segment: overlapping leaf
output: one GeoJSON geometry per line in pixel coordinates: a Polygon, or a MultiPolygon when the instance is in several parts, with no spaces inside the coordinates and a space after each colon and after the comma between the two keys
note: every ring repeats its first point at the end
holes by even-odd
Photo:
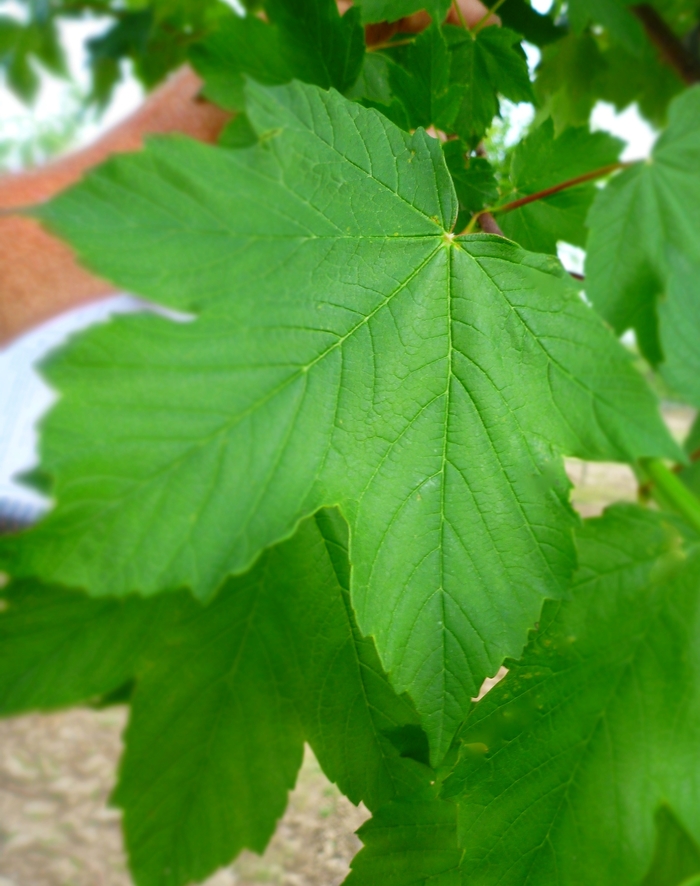
{"type": "Polygon", "coordinates": [[[633,327],[647,357],[656,364],[664,360],[657,325],[657,301],[668,285],[670,272],[669,246],[687,264],[700,264],[700,180],[695,172],[700,166],[700,87],[694,87],[675,100],[671,108],[669,126],[657,142],[649,162],[637,165],[618,176],[598,195],[589,217],[590,235],[586,265],[587,293],[599,311],[620,332],[633,327]]]}
{"type": "Polygon", "coordinates": [[[700,725],[698,696],[700,571],[696,555],[673,581],[665,571],[680,555],[678,537],[656,515],[622,509],[592,523],[579,536],[582,566],[570,602],[544,608],[542,626],[522,660],[476,711],[463,734],[464,756],[444,793],[456,795],[466,788],[461,820],[465,862],[472,883],[517,882],[526,875],[532,883],[635,884],[646,874],[653,845],[654,811],[666,801],[696,842],[700,834],[697,799],[700,780],[695,751],[700,725]]]}
{"type": "Polygon", "coordinates": [[[442,130],[450,130],[462,99],[463,84],[451,82],[450,74],[451,55],[441,27],[434,25],[424,30],[409,46],[400,46],[392,51],[392,58],[387,61],[388,83],[393,99],[401,105],[401,113],[394,121],[407,129],[434,126],[442,130]]]}
{"type": "MultiPolygon", "coordinates": [[[[444,804],[453,803],[452,819],[458,822],[457,846],[463,851],[458,882],[487,886],[529,883],[550,886],[634,886],[653,873],[654,819],[661,805],[669,806],[686,839],[698,844],[700,775],[696,751],[700,733],[700,562],[696,551],[685,561],[681,541],[673,526],[659,515],[627,507],[611,510],[604,518],[592,521],[578,534],[582,564],[569,601],[546,604],[539,627],[520,662],[510,664],[510,674],[476,706],[460,736],[459,761],[440,792],[444,804]]],[[[353,886],[374,885],[392,853],[410,845],[423,846],[420,827],[406,828],[406,803],[388,806],[376,820],[363,828],[369,847],[358,856],[353,886]]],[[[430,845],[417,857],[426,864],[430,845]]],[[[396,883],[424,882],[407,878],[396,883]]]]}
{"type": "Polygon", "coordinates": [[[509,29],[489,27],[475,33],[449,25],[442,28],[434,24],[405,44],[400,40],[393,46],[387,46],[382,54],[372,54],[365,61],[362,76],[350,94],[369,106],[378,108],[395,123],[405,129],[412,130],[420,126],[457,134],[473,149],[498,113],[500,93],[516,101],[532,101],[533,97],[525,55],[519,44],[520,37],[509,29]]]}
{"type": "Polygon", "coordinates": [[[552,14],[540,14],[525,0],[507,0],[498,8],[498,14],[504,25],[521,35],[527,41],[539,47],[543,47],[564,37],[567,32],[567,28],[555,23],[552,14]]]}
{"type": "Polygon", "coordinates": [[[358,0],[357,4],[361,11],[363,23],[370,23],[387,21],[391,23],[421,10],[426,10],[439,22],[444,20],[451,4],[451,0],[358,0]]]}
{"type": "MultiPolygon", "coordinates": [[[[347,525],[335,509],[318,512],[312,525],[303,524],[296,542],[315,554],[315,563],[307,552],[303,573],[298,569],[276,592],[281,617],[286,620],[289,652],[294,656],[302,684],[297,703],[305,735],[327,776],[355,803],[364,802],[371,810],[400,796],[416,794],[428,786],[427,745],[416,712],[407,699],[396,695],[390,688],[372,641],[360,635],[350,601],[347,525]]],[[[278,559],[284,565],[291,557],[284,547],[278,559]]]]}
{"type": "Polygon", "coordinates": [[[545,107],[553,119],[557,133],[570,126],[577,127],[586,125],[598,97],[599,83],[606,70],[605,62],[594,36],[589,33],[579,34],[572,33],[543,49],[542,59],[537,69],[534,87],[540,106],[545,107]]]}
{"type": "Polygon", "coordinates": [[[613,103],[619,111],[635,103],[643,117],[657,127],[666,126],[669,104],[676,95],[683,90],[683,81],[672,67],[661,60],[658,52],[649,40],[631,52],[618,43],[611,45],[605,36],[595,36],[588,31],[581,34],[572,33],[543,49],[542,61],[537,69],[535,89],[541,104],[551,112],[558,132],[567,127],[587,124],[592,110],[598,100],[613,103]]]}
{"type": "MultiPolygon", "coordinates": [[[[465,225],[470,215],[490,205],[495,204],[498,198],[498,187],[493,166],[483,157],[471,157],[465,145],[459,140],[450,140],[443,145],[447,165],[452,177],[461,212],[466,213],[465,225]]],[[[463,226],[459,220],[456,225],[458,230],[463,226]]]]}
{"type": "Polygon", "coordinates": [[[178,607],[173,594],[147,601],[137,598],[98,600],[55,587],[46,587],[31,581],[11,583],[2,593],[3,609],[0,618],[0,715],[6,716],[32,710],[47,710],[88,701],[113,692],[133,679],[146,654],[158,641],[178,607]]]}
{"type": "Polygon", "coordinates": [[[534,101],[526,58],[518,34],[506,28],[487,27],[475,33],[450,25],[441,27],[435,23],[405,45],[401,39],[381,53],[366,58],[362,75],[351,95],[377,107],[399,126],[406,129],[433,126],[440,130],[457,134],[474,149],[499,111],[499,94],[516,101],[534,101]]]}
{"type": "Polygon", "coordinates": [[[366,845],[352,863],[352,871],[343,886],[375,886],[380,883],[390,886],[461,886],[463,879],[462,859],[464,854],[458,843],[457,808],[455,804],[428,797],[397,802],[383,807],[358,833],[366,845]]]}
{"type": "Polygon", "coordinates": [[[0,69],[7,84],[19,97],[26,101],[34,99],[40,87],[40,76],[34,65],[37,61],[51,72],[60,76],[66,76],[66,65],[55,24],[52,20],[30,21],[26,26],[13,17],[0,15],[0,69]]]}
{"type": "Polygon", "coordinates": [[[660,300],[658,307],[659,331],[661,350],[664,355],[664,361],[660,368],[662,376],[670,387],[686,402],[700,408],[700,294],[700,264],[690,262],[671,246],[668,251],[669,275],[665,297],[660,300]]]}
{"type": "Polygon", "coordinates": [[[246,151],[226,151],[179,139],[154,141],[144,154],[118,158],[39,214],[74,245],[89,265],[121,286],[173,307],[199,313],[196,320],[179,324],[155,317],[124,317],[79,338],[46,372],[63,397],[46,426],[42,465],[56,480],[57,508],[36,530],[12,543],[16,570],[87,588],[94,594],[152,593],[186,584],[201,599],[211,598],[229,573],[247,570],[264,547],[290,534],[300,519],[323,505],[340,503],[352,529],[352,598],[362,633],[372,636],[397,691],[411,690],[437,756],[445,749],[484,677],[494,673],[505,655],[518,653],[545,597],[564,592],[575,560],[561,451],[587,458],[622,459],[677,453],[628,357],[587,307],[555,260],[528,254],[497,237],[451,237],[456,202],[439,143],[420,131],[409,137],[377,113],[311,86],[294,85],[267,90],[251,85],[248,115],[262,142],[246,151]]]}
{"type": "Polygon", "coordinates": [[[193,63],[205,81],[204,93],[210,99],[225,108],[240,111],[244,106],[243,88],[246,75],[263,84],[283,84],[296,78],[326,88],[333,87],[342,92],[347,91],[358,78],[364,53],[364,33],[359,21],[359,11],[354,7],[341,16],[334,0],[266,0],[267,23],[252,15],[243,17],[231,14],[221,21],[215,32],[192,48],[190,55],[193,63]]]}
{"type": "Polygon", "coordinates": [[[700,877],[700,848],[678,821],[672,810],[666,805],[662,805],[655,816],[656,831],[655,851],[649,869],[640,886],[692,886],[688,881],[691,877],[697,884],[697,877],[700,877]]]}
{"type": "Polygon", "coordinates": [[[644,45],[646,39],[640,23],[629,8],[631,4],[628,0],[569,0],[567,8],[568,17],[572,27],[575,31],[580,32],[586,28],[591,22],[605,27],[609,31],[612,38],[630,50],[639,52],[644,45]]]}
{"type": "Polygon", "coordinates": [[[505,27],[485,27],[476,36],[457,27],[447,26],[445,30],[452,55],[451,76],[453,82],[460,85],[462,92],[462,100],[453,125],[454,131],[474,149],[499,111],[498,95],[502,95],[515,102],[529,102],[534,100],[526,56],[520,45],[520,36],[505,27]]]}
{"type": "Polygon", "coordinates": [[[326,774],[355,802],[364,801],[371,809],[428,786],[431,771],[396,748],[403,734],[420,735],[417,716],[407,701],[394,695],[382,671],[373,644],[359,635],[348,600],[346,528],[337,512],[325,512],[304,523],[293,539],[267,553],[252,572],[227,584],[211,607],[203,608],[187,594],[165,594],[156,599],[96,600],[75,593],[29,583],[11,584],[4,596],[6,609],[0,617],[0,710],[3,714],[80,703],[135,682],[126,752],[115,800],[124,808],[126,839],[137,884],[186,884],[229,862],[243,846],[262,851],[283,810],[299,766],[304,738],[311,744],[326,774]]]}
{"type": "MultiPolygon", "coordinates": [[[[304,734],[296,703],[299,690],[290,667],[285,626],[278,616],[280,593],[311,574],[288,556],[270,555],[244,577],[224,589],[213,604],[205,609],[193,601],[169,630],[150,667],[141,674],[132,700],[125,752],[113,801],[124,810],[124,827],[131,868],[142,886],[176,886],[202,880],[246,847],[262,853],[282,814],[302,761],[304,734]]],[[[311,555],[311,569],[322,566],[311,555]]],[[[328,566],[320,584],[330,577],[328,566]]]]}
{"type": "MultiPolygon", "coordinates": [[[[538,193],[614,163],[618,160],[624,143],[605,132],[591,133],[587,127],[567,128],[556,139],[552,119],[548,119],[517,145],[511,159],[510,179],[513,189],[507,196],[506,202],[538,193]]],[[[586,217],[596,193],[595,185],[589,182],[541,199],[500,216],[499,221],[504,233],[527,249],[556,254],[558,241],[562,240],[581,247],[586,245],[586,217]]]]}

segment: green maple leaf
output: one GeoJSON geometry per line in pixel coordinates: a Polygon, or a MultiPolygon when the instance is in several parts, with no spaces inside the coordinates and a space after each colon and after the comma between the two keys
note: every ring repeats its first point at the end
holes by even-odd
{"type": "Polygon", "coordinates": [[[585,32],[581,34],[572,33],[560,40],[543,48],[542,60],[537,69],[535,89],[541,105],[551,112],[558,133],[566,127],[587,124],[596,101],[601,100],[613,103],[619,111],[636,102],[641,114],[656,127],[665,126],[670,101],[685,88],[682,80],[672,68],[660,60],[658,52],[649,40],[632,52],[617,44],[610,45],[605,38],[597,39],[593,34],[585,32]]]}
{"type": "Polygon", "coordinates": [[[359,10],[350,8],[341,18],[335,0],[267,0],[266,7],[269,24],[252,15],[243,17],[231,14],[222,19],[214,33],[191,49],[190,59],[205,81],[204,95],[224,108],[239,110],[244,106],[243,90],[246,75],[258,82],[271,85],[286,83],[296,78],[326,88],[333,87],[344,93],[358,79],[364,54],[364,32],[359,20],[359,10]]]}
{"type": "Polygon", "coordinates": [[[504,4],[499,7],[498,14],[505,26],[522,35],[523,39],[539,47],[543,47],[564,37],[568,33],[566,28],[556,24],[550,14],[540,14],[525,0],[507,0],[504,4]]]}
{"type": "Polygon", "coordinates": [[[656,838],[655,851],[649,869],[640,886],[686,886],[686,881],[691,877],[700,876],[700,848],[678,821],[670,808],[665,805],[660,807],[656,815],[656,838]]]}
{"type": "Polygon", "coordinates": [[[605,27],[613,38],[623,46],[635,53],[641,52],[645,46],[646,37],[639,21],[633,14],[629,8],[632,4],[631,0],[569,0],[567,11],[569,20],[574,31],[580,33],[592,22],[605,27]]]}
{"type": "Polygon", "coordinates": [[[381,52],[366,53],[360,74],[354,86],[346,93],[347,97],[359,101],[367,107],[378,109],[385,116],[401,128],[407,131],[411,129],[406,108],[393,92],[392,75],[395,79],[397,65],[389,56],[381,52]]]}
{"type": "Polygon", "coordinates": [[[504,27],[485,27],[475,36],[461,28],[446,26],[445,31],[452,55],[451,76],[453,83],[458,84],[462,93],[462,100],[453,125],[454,131],[472,148],[476,147],[494,118],[499,112],[499,94],[515,102],[535,102],[525,53],[520,45],[520,36],[504,27]]]}
{"type": "Polygon", "coordinates": [[[0,627],[0,713],[5,715],[82,703],[133,682],[132,711],[116,800],[123,808],[132,868],[138,885],[182,884],[204,877],[233,858],[242,847],[264,850],[296,777],[304,739],[310,743],[326,775],[352,800],[373,809],[403,795],[414,795],[429,785],[430,770],[396,749],[396,736],[419,731],[417,715],[406,699],[393,694],[371,641],[360,636],[349,604],[346,525],[336,512],[323,512],[303,524],[293,539],[267,552],[251,573],[228,582],[212,605],[204,609],[188,594],[166,594],[152,600],[138,598],[98,600],[73,592],[29,582],[12,582],[4,593],[0,627]]]}
{"type": "Polygon", "coordinates": [[[411,40],[410,44],[387,48],[383,54],[371,54],[364,64],[364,75],[351,94],[369,106],[376,107],[398,125],[407,130],[433,126],[442,131],[459,133],[473,148],[499,111],[499,92],[516,100],[533,100],[526,60],[516,33],[500,28],[488,28],[474,35],[461,28],[433,25],[411,40]]]}
{"type": "MultiPolygon", "coordinates": [[[[616,163],[625,143],[604,132],[591,133],[587,127],[565,129],[556,139],[553,122],[550,118],[519,143],[513,154],[510,171],[510,179],[514,189],[508,195],[506,202],[537,193],[595,170],[616,163]]],[[[585,220],[597,192],[596,184],[586,183],[536,201],[499,217],[499,222],[505,234],[527,249],[556,254],[558,241],[562,240],[585,248],[587,232],[585,220]]]]}
{"type": "Polygon", "coordinates": [[[460,886],[464,882],[461,865],[463,854],[458,842],[457,806],[451,803],[432,798],[398,801],[381,808],[358,832],[365,846],[353,860],[351,872],[343,886],[375,886],[380,883],[396,886],[460,886]]]}
{"type": "Polygon", "coordinates": [[[700,408],[700,354],[697,347],[700,337],[700,300],[698,296],[698,282],[700,278],[700,265],[690,262],[671,246],[666,255],[669,267],[669,276],[665,297],[660,300],[658,306],[659,333],[661,350],[664,355],[664,361],[659,368],[662,376],[671,389],[680,395],[685,402],[700,408]]]}
{"type": "Polygon", "coordinates": [[[658,129],[666,125],[669,104],[674,97],[684,90],[684,84],[677,72],[661,60],[657,51],[651,42],[647,41],[641,52],[632,53],[617,45],[609,46],[599,54],[604,67],[597,76],[596,93],[601,100],[613,103],[617,109],[621,110],[636,102],[642,115],[658,129]]]}
{"type": "Polygon", "coordinates": [[[158,640],[174,609],[173,595],[164,595],[147,601],[134,597],[123,599],[96,599],[56,587],[43,586],[33,581],[13,581],[2,593],[3,610],[0,616],[0,646],[3,651],[0,661],[0,715],[6,716],[36,709],[47,710],[85,702],[113,692],[133,679],[147,652],[158,640]]]}
{"type": "Polygon", "coordinates": [[[419,34],[411,44],[391,50],[391,59],[388,63],[388,82],[393,98],[401,104],[405,117],[404,128],[413,129],[422,126],[426,128],[432,125],[442,130],[449,130],[462,100],[463,85],[450,82],[450,52],[442,30],[439,26],[433,25],[419,34]]]}
{"type": "MultiPolygon", "coordinates": [[[[424,790],[431,778],[430,770],[416,762],[427,763],[427,754],[413,754],[413,746],[426,744],[416,712],[406,697],[394,694],[384,673],[373,642],[359,632],[350,600],[347,525],[336,509],[321,511],[301,528],[291,545],[304,546],[303,572],[297,567],[296,582],[282,582],[276,592],[279,606],[289,634],[287,646],[299,671],[303,689],[299,692],[297,704],[305,735],[327,776],[353,802],[374,809],[395,798],[424,790]],[[414,741],[402,747],[400,739],[405,736],[414,741]],[[315,553],[317,563],[311,560],[308,551],[315,553]]],[[[279,554],[280,572],[285,572],[292,557],[284,548],[279,554]]]]}
{"type": "Polygon", "coordinates": [[[663,360],[656,315],[658,299],[666,289],[670,271],[667,244],[688,263],[700,265],[700,181],[696,173],[700,165],[700,87],[693,87],[676,99],[671,105],[669,126],[655,145],[650,162],[637,164],[616,177],[598,195],[589,216],[590,235],[586,263],[586,291],[595,306],[619,333],[633,327],[646,356],[655,364],[663,360]]]}
{"type": "Polygon", "coordinates": [[[567,127],[586,125],[599,94],[599,85],[601,78],[607,71],[605,61],[594,36],[588,33],[579,35],[572,33],[542,50],[542,62],[538,65],[534,89],[540,104],[548,110],[552,117],[557,134],[567,127]]]}
{"type": "MultiPolygon", "coordinates": [[[[498,187],[493,166],[484,157],[470,157],[467,147],[459,140],[450,140],[443,145],[446,162],[451,174],[461,211],[470,215],[490,205],[495,204],[498,198],[498,187]]],[[[457,221],[457,229],[460,229],[461,221],[457,221]]],[[[465,225],[469,220],[467,215],[465,225]]]]}
{"type": "Polygon", "coordinates": [[[178,309],[198,312],[196,321],[178,323],[152,316],[127,316],[81,336],[45,369],[62,398],[45,425],[42,464],[54,478],[58,506],[35,531],[7,542],[17,573],[38,575],[101,595],[189,587],[201,599],[211,599],[228,574],[245,571],[265,547],[292,533],[299,520],[325,504],[340,504],[351,526],[352,598],[361,632],[375,638],[381,659],[399,693],[410,690],[436,755],[443,753],[484,677],[495,672],[505,655],[517,655],[545,597],[565,593],[575,558],[561,452],[593,459],[632,460],[641,455],[679,455],[629,357],[590,310],[556,261],[526,253],[500,237],[450,235],[458,206],[439,143],[420,130],[410,137],[377,113],[311,86],[295,84],[271,89],[249,85],[248,117],[262,142],[244,151],[221,150],[180,138],[154,140],[144,153],[115,159],[37,214],[73,244],[88,265],[124,288],[178,309]]]}
{"type": "Polygon", "coordinates": [[[700,708],[697,700],[700,563],[696,554],[674,579],[671,571],[682,561],[679,538],[661,517],[633,508],[620,508],[591,523],[579,535],[581,567],[570,602],[545,607],[540,628],[522,659],[474,712],[463,734],[464,757],[443,792],[455,796],[469,784],[467,803],[460,803],[461,839],[471,883],[491,883],[502,875],[504,883],[516,883],[526,875],[532,883],[631,884],[639,882],[649,866],[653,846],[654,814],[661,803],[667,803],[696,842],[700,836],[700,820],[695,799],[699,787],[695,749],[700,733],[700,708]]]}
{"type": "MultiPolygon", "coordinates": [[[[454,809],[442,809],[440,819],[458,822],[456,844],[463,852],[459,865],[463,882],[480,886],[527,884],[553,886],[634,886],[653,873],[655,816],[662,805],[670,808],[685,837],[687,863],[687,842],[697,845],[700,835],[697,798],[700,785],[696,748],[700,735],[699,665],[700,661],[700,558],[696,550],[687,560],[677,531],[662,516],[630,506],[611,509],[603,518],[590,521],[578,534],[581,566],[569,601],[546,603],[540,624],[520,662],[509,662],[509,675],[475,706],[458,738],[457,764],[441,788],[440,799],[454,809]]],[[[377,848],[373,821],[362,829],[370,839],[354,865],[362,875],[348,881],[355,886],[371,886],[393,852],[400,853],[403,845],[425,848],[416,863],[429,858],[430,844],[423,844],[420,827],[405,827],[407,801],[395,801],[375,817],[381,843],[377,848]]],[[[425,882],[406,878],[397,884],[425,882]]]]}
{"type": "Polygon", "coordinates": [[[444,20],[450,7],[452,0],[358,0],[357,4],[361,11],[363,24],[387,21],[392,22],[422,10],[428,11],[434,19],[440,22],[444,20]]]}

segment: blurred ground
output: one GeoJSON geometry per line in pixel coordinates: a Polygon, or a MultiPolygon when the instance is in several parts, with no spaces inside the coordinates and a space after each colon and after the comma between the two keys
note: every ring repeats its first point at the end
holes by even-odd
{"type": "MultiPolygon", "coordinates": [[[[577,459],[567,459],[567,471],[574,486],[571,499],[574,506],[583,517],[591,517],[600,514],[605,507],[616,501],[636,501],[638,484],[630,467],[616,463],[600,463],[584,462],[577,459]]],[[[681,443],[687,435],[695,415],[695,411],[685,407],[666,405],[663,410],[664,418],[674,437],[681,443]]]]}
{"type": "MultiPolygon", "coordinates": [[[[113,708],[105,711],[74,710],[59,714],[26,716],[0,722],[0,886],[130,886],[122,848],[119,812],[106,806],[121,748],[121,734],[126,722],[126,710],[113,708]]],[[[289,807],[263,859],[246,852],[232,870],[222,871],[207,881],[207,886],[334,886],[341,883],[360,844],[354,832],[368,815],[364,809],[357,809],[326,781],[312,754],[307,754],[296,790],[291,797],[289,807]]]]}
{"type": "MultiPolygon", "coordinates": [[[[114,780],[126,712],[117,708],[99,712],[78,710],[47,716],[33,715],[0,722],[0,886],[130,886],[123,855],[118,813],[105,805],[114,780]]],[[[246,853],[231,870],[222,871],[207,882],[209,886],[337,886],[345,878],[349,862],[361,844],[353,834],[368,814],[354,807],[327,782],[312,755],[308,754],[288,809],[263,859],[246,853]]],[[[570,460],[567,467],[575,487],[572,500],[583,516],[593,516],[614,500],[636,501],[637,484],[630,468],[616,464],[593,464],[570,460]]],[[[668,408],[664,414],[674,434],[682,440],[693,418],[690,410],[668,408]]]]}

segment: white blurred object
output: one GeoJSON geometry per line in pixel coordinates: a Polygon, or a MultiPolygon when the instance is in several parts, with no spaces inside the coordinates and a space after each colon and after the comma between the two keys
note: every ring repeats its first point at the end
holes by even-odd
{"type": "MultiPolygon", "coordinates": [[[[108,16],[87,15],[68,21],[59,21],[60,41],[64,48],[70,79],[59,78],[38,64],[34,67],[39,75],[41,83],[37,99],[29,106],[18,99],[7,86],[0,82],[0,134],[5,142],[26,140],[46,126],[58,121],[67,114],[75,113],[76,96],[86,94],[90,87],[90,77],[86,45],[87,40],[102,35],[112,23],[108,16]]],[[[123,77],[117,85],[105,111],[93,110],[82,115],[78,125],[73,148],[81,147],[93,141],[105,131],[128,116],[142,103],[144,96],[143,86],[130,73],[130,63],[124,62],[123,77]]],[[[21,21],[26,20],[26,8],[23,3],[3,1],[1,13],[21,21]]],[[[20,169],[19,161],[9,164],[13,172],[20,169]]]]}
{"type": "Polygon", "coordinates": [[[628,144],[621,156],[622,161],[638,160],[648,157],[659,134],[640,116],[636,103],[618,114],[613,104],[598,102],[593,111],[591,119],[591,129],[596,130],[604,130],[625,140],[628,144]]]}
{"type": "Polygon", "coordinates": [[[21,337],[0,352],[0,505],[3,501],[25,506],[32,510],[40,510],[46,507],[46,499],[32,490],[18,483],[12,478],[35,467],[38,461],[37,442],[37,422],[55,400],[55,394],[41,378],[36,366],[48,353],[63,344],[73,333],[96,323],[105,322],[112,314],[138,311],[145,307],[144,302],[127,295],[118,295],[108,299],[70,311],[44,324],[21,337]]]}
{"type": "Polygon", "coordinates": [[[558,256],[567,271],[579,274],[584,274],[585,251],[580,248],[564,242],[560,241],[558,245],[558,256]]]}

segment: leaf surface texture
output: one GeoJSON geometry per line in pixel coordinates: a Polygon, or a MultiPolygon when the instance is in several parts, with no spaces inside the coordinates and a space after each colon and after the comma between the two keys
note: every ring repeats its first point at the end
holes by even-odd
{"type": "Polygon", "coordinates": [[[596,307],[618,332],[634,328],[645,355],[654,364],[662,362],[663,358],[657,320],[658,299],[666,290],[670,274],[670,249],[689,264],[700,264],[700,185],[696,171],[700,166],[700,85],[688,90],[672,103],[668,126],[654,147],[650,161],[636,165],[617,176],[598,195],[590,213],[589,224],[591,231],[586,262],[586,292],[596,307]]]}
{"type": "MultiPolygon", "coordinates": [[[[577,534],[581,563],[569,600],[545,603],[541,621],[520,661],[508,662],[509,674],[476,705],[459,734],[437,801],[453,807],[451,814],[459,832],[451,844],[462,850],[459,884],[513,886],[631,886],[660,881],[659,872],[693,873],[700,830],[698,797],[700,790],[696,751],[700,727],[698,672],[700,665],[700,564],[696,544],[686,551],[675,526],[664,516],[622,505],[587,523],[577,534]]],[[[385,807],[361,832],[369,841],[354,863],[353,886],[369,886],[401,845],[421,847],[422,831],[418,823],[407,829],[405,822],[410,803],[399,800],[385,807]],[[375,824],[382,849],[376,848],[375,824]]]]}
{"type": "Polygon", "coordinates": [[[518,654],[546,596],[561,596],[574,566],[571,513],[560,453],[606,460],[677,454],[649,393],[624,352],[580,297],[558,263],[491,236],[452,237],[457,203],[439,143],[420,130],[410,137],[377,113],[310,86],[249,87],[248,117],[262,141],[247,150],[221,150],[182,139],[155,139],[143,154],[116,159],[39,213],[42,219],[74,245],[87,264],[122,287],[197,317],[188,323],[133,315],[87,333],[51,362],[46,374],[63,396],[47,424],[42,466],[55,480],[58,507],[35,531],[10,542],[16,570],[103,594],[152,593],[187,585],[199,599],[211,599],[228,574],[246,571],[265,547],[291,534],[300,520],[325,505],[339,504],[351,527],[352,599],[361,631],[375,639],[382,662],[399,694],[410,688],[436,754],[444,751],[484,677],[495,672],[505,656],[518,654]]]}
{"type": "Polygon", "coordinates": [[[293,787],[305,740],[310,743],[326,775],[355,803],[363,802],[371,809],[426,789],[431,770],[398,747],[396,735],[421,735],[418,717],[408,700],[393,694],[371,641],[360,636],[348,599],[347,527],[337,511],[325,511],[304,522],[294,538],[268,551],[247,575],[228,581],[211,606],[203,607],[187,593],[171,593],[149,600],[138,598],[97,600],[75,592],[28,582],[13,582],[3,594],[5,608],[0,617],[0,711],[5,715],[35,708],[48,709],[90,701],[129,684],[132,709],[115,801],[124,811],[126,842],[138,886],[177,886],[206,877],[245,847],[261,853],[286,805],[288,791],[293,787]]]}

